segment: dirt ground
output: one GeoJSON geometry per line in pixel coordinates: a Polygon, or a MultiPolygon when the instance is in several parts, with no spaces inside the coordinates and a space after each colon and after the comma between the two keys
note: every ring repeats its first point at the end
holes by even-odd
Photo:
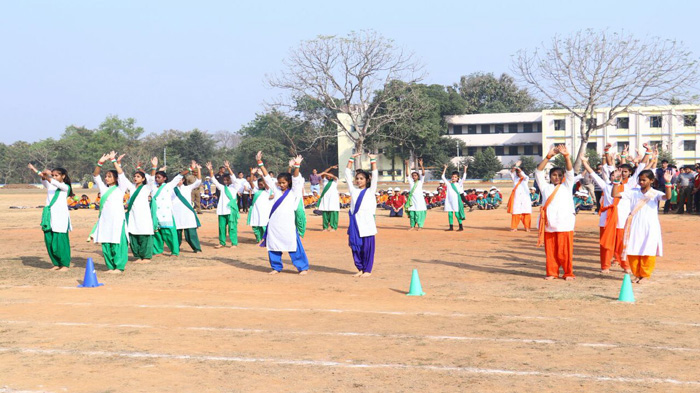
{"type": "Polygon", "coordinates": [[[68,273],[52,272],[39,227],[41,209],[9,210],[9,205],[43,205],[46,195],[40,190],[0,190],[0,350],[0,392],[593,392],[700,392],[700,275],[698,268],[700,216],[661,215],[666,256],[660,258],[651,281],[634,286],[636,304],[616,302],[623,276],[619,269],[609,276],[599,275],[597,216],[585,211],[577,217],[574,264],[577,281],[544,281],[544,251],[535,247],[536,232],[508,232],[509,216],[504,210],[468,212],[464,232],[444,232],[448,217],[440,210],[429,210],[425,230],[408,232],[408,218],[389,218],[387,211],[379,211],[375,272],[371,278],[357,278],[347,243],[347,211],[342,211],[339,232],[320,232],[321,218],[308,212],[308,231],[303,242],[311,263],[310,275],[299,277],[289,263],[282,274],[270,277],[266,252],[255,245],[252,231],[240,221],[239,228],[240,247],[215,250],[217,231],[215,212],[205,212],[199,234],[205,252],[195,255],[185,247],[179,258],[162,256],[145,265],[129,263],[123,276],[108,275],[98,245],[84,241],[98,214],[93,210],[71,212],[73,265],[68,273]],[[94,258],[101,288],[79,289],[87,257],[94,258]],[[417,268],[426,296],[407,297],[412,270],[417,268]]]}

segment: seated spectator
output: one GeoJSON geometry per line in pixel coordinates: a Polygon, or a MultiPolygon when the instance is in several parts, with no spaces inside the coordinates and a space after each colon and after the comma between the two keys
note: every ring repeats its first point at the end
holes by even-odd
{"type": "Polygon", "coordinates": [[[79,200],[77,196],[70,197],[70,195],[67,199],[68,209],[71,210],[77,210],[78,208],[78,204],[79,200]]]}
{"type": "Polygon", "coordinates": [[[469,189],[468,191],[467,189],[466,202],[466,206],[470,207],[469,208],[470,213],[476,205],[477,198],[475,189],[469,189]]]}
{"type": "Polygon", "coordinates": [[[389,199],[388,204],[390,212],[390,217],[403,217],[404,205],[406,201],[406,197],[401,193],[400,188],[396,187],[394,190],[393,194],[389,199]]]}
{"type": "Polygon", "coordinates": [[[95,200],[94,205],[95,210],[99,210],[100,206],[101,197],[101,193],[99,191],[95,200]]]}
{"type": "Polygon", "coordinates": [[[576,212],[577,214],[581,210],[589,211],[593,210],[594,204],[593,200],[589,194],[587,190],[580,190],[575,193],[573,198],[576,212]]]}
{"type": "Polygon", "coordinates": [[[78,202],[78,208],[81,209],[85,209],[90,208],[90,204],[91,205],[89,197],[85,194],[83,194],[78,202]]]}
{"type": "Polygon", "coordinates": [[[532,206],[539,206],[539,202],[540,196],[537,192],[537,190],[535,187],[531,187],[530,190],[530,198],[532,206]]]}
{"type": "Polygon", "coordinates": [[[487,205],[489,205],[491,210],[492,209],[497,209],[500,205],[502,201],[502,200],[497,191],[495,190],[491,190],[486,198],[487,205]]]}

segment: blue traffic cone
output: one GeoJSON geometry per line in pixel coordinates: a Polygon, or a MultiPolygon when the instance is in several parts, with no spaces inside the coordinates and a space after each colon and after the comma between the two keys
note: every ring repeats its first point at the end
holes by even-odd
{"type": "Polygon", "coordinates": [[[409,292],[406,294],[409,296],[422,296],[426,294],[422,291],[422,288],[417,270],[418,269],[413,269],[409,292]]]}
{"type": "Polygon", "coordinates": [[[102,286],[103,284],[98,282],[95,269],[93,259],[89,257],[87,260],[84,277],[83,283],[77,286],[81,288],[86,288],[102,286]]]}
{"type": "Polygon", "coordinates": [[[623,281],[619,295],[618,301],[635,303],[635,298],[633,292],[631,280],[629,274],[625,274],[623,280],[623,281]]]}

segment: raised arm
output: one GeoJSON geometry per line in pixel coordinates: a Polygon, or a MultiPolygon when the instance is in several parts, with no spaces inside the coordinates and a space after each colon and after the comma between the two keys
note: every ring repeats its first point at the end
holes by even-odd
{"type": "MultiPolygon", "coordinates": [[[[618,168],[615,171],[611,173],[611,178],[615,186],[619,185],[621,181],[621,172],[618,168]]],[[[612,192],[611,194],[613,198],[620,198],[622,197],[622,193],[624,189],[623,187],[612,187],[612,192]]]]}
{"type": "Polygon", "coordinates": [[[218,181],[214,175],[212,163],[208,161],[205,165],[206,167],[209,171],[211,180],[217,189],[222,190],[223,190],[223,185],[220,183],[218,181]]]}
{"type": "Polygon", "coordinates": [[[441,175],[441,179],[446,183],[447,183],[447,180],[445,176],[447,168],[448,168],[448,164],[444,164],[443,170],[441,175]]]}
{"type": "Polygon", "coordinates": [[[370,192],[375,193],[378,185],[378,175],[377,164],[376,159],[377,161],[377,156],[373,154],[369,154],[370,161],[371,165],[372,178],[370,188],[370,192]]]}
{"type": "Polygon", "coordinates": [[[100,175],[101,170],[102,166],[107,159],[109,158],[109,154],[103,154],[99,160],[98,161],[94,169],[93,173],[93,177],[96,177],[100,175]]]}
{"type": "Polygon", "coordinates": [[[257,155],[256,153],[256,158],[257,164],[259,168],[262,172],[264,178],[266,178],[270,175],[266,169],[262,160],[263,155],[262,151],[258,151],[257,155]]]}
{"type": "Polygon", "coordinates": [[[590,165],[589,160],[584,156],[581,160],[582,164],[584,168],[590,176],[598,185],[601,189],[605,189],[606,183],[593,169],[590,165]]]}

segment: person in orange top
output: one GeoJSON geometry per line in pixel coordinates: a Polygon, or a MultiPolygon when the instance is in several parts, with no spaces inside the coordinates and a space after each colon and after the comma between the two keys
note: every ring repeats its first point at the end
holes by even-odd
{"type": "Polygon", "coordinates": [[[71,210],[77,210],[79,206],[78,205],[79,201],[77,197],[78,196],[69,196],[67,199],[68,209],[71,210]]]}
{"type": "Polygon", "coordinates": [[[90,200],[88,196],[84,194],[81,197],[80,201],[78,203],[78,208],[89,208],[90,206],[90,200]]]}
{"type": "Polygon", "coordinates": [[[511,177],[513,181],[514,187],[508,201],[507,208],[507,212],[511,214],[511,231],[516,231],[520,222],[523,223],[526,232],[530,232],[531,223],[532,205],[529,196],[529,178],[520,168],[521,161],[517,161],[511,171],[511,177]]]}
{"type": "Polygon", "coordinates": [[[572,190],[575,183],[573,167],[570,158],[570,154],[565,145],[561,144],[551,148],[546,156],[535,171],[535,178],[538,184],[545,202],[540,210],[538,246],[544,245],[546,257],[546,281],[559,277],[559,270],[563,269],[564,274],[563,278],[567,281],[575,280],[575,276],[573,272],[573,237],[576,218],[572,195],[572,190]],[[549,182],[545,181],[544,170],[549,162],[556,154],[562,154],[566,163],[566,169],[555,167],[549,170],[549,182]]]}

